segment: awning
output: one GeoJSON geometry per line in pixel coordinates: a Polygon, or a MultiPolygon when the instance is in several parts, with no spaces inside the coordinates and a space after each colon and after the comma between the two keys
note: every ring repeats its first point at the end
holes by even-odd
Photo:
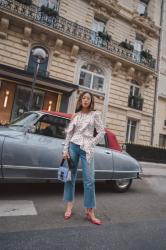
{"type": "MultiPolygon", "coordinates": [[[[18,83],[25,83],[31,85],[33,80],[33,75],[28,72],[24,70],[20,69],[14,67],[1,64],[0,65],[0,78],[2,78],[16,81],[18,83]]],[[[71,93],[77,89],[78,89],[78,85],[67,82],[49,77],[39,76],[41,75],[38,75],[36,81],[36,85],[40,85],[65,92],[69,94],[70,93],[71,93]]]]}

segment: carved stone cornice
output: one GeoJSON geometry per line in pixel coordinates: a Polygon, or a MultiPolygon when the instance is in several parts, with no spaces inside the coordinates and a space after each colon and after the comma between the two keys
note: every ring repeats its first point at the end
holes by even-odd
{"type": "Polygon", "coordinates": [[[126,80],[128,80],[128,81],[132,79],[135,73],[135,68],[134,67],[130,67],[127,72],[126,80]]]}
{"type": "Polygon", "coordinates": [[[144,85],[147,89],[152,83],[152,79],[153,81],[154,75],[152,74],[148,74],[146,77],[144,85]]]}
{"type": "Polygon", "coordinates": [[[109,15],[112,14],[110,15],[115,16],[120,10],[120,6],[119,8],[118,1],[116,0],[91,0],[90,3],[91,6],[99,10],[100,10],[100,11],[102,14],[105,13],[104,16],[105,14],[108,15],[107,13],[109,13],[109,15]]]}
{"type": "Polygon", "coordinates": [[[79,46],[75,45],[73,45],[71,51],[70,59],[71,61],[75,61],[77,57],[79,50],[79,46]]]}
{"type": "Polygon", "coordinates": [[[121,62],[117,61],[114,66],[113,69],[112,74],[113,76],[117,76],[117,74],[119,74],[121,72],[122,64],[121,62]]]}
{"type": "Polygon", "coordinates": [[[57,39],[55,45],[54,52],[54,56],[59,56],[60,54],[60,49],[61,49],[63,44],[63,40],[59,39],[57,39]]]}
{"type": "Polygon", "coordinates": [[[159,34],[159,30],[155,25],[154,21],[152,21],[150,17],[146,17],[140,16],[136,11],[135,13],[134,11],[133,16],[131,20],[132,24],[133,27],[138,29],[139,31],[140,32],[146,36],[146,35],[154,37],[152,36],[158,36],[159,34]]]}
{"type": "Polygon", "coordinates": [[[106,8],[100,7],[96,8],[95,9],[95,16],[105,20],[107,20],[111,17],[110,16],[106,8]]]}
{"type": "Polygon", "coordinates": [[[139,85],[144,87],[146,88],[150,87],[150,86],[152,83],[155,76],[155,74],[149,73],[148,74],[144,72],[138,71],[140,70],[135,70],[135,68],[131,67],[130,67],[127,72],[127,76],[126,80],[130,80],[129,81],[133,80],[137,82],[138,84],[139,82],[139,85]]]}

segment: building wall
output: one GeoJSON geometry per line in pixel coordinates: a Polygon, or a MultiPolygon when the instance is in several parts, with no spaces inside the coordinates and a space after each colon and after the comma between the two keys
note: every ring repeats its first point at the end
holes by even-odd
{"type": "Polygon", "coordinates": [[[164,126],[164,122],[166,119],[166,99],[164,98],[159,97],[158,100],[157,112],[156,119],[156,128],[158,132],[156,137],[155,138],[154,145],[159,145],[159,135],[162,134],[166,135],[166,126],[164,126]]]}
{"type": "MultiPolygon", "coordinates": [[[[161,32],[161,36],[160,53],[159,66],[158,83],[157,100],[156,104],[156,108],[155,127],[153,144],[158,146],[159,144],[159,135],[162,134],[166,135],[166,129],[164,126],[164,122],[166,119],[166,46],[165,42],[166,38],[166,0],[163,0],[162,17],[162,21],[161,28],[162,26],[161,32]]],[[[158,8],[159,8],[159,6],[155,6],[158,8]]]]}
{"type": "MultiPolygon", "coordinates": [[[[1,63],[24,69],[28,62],[28,57],[32,46],[36,44],[47,47],[50,55],[48,69],[50,77],[66,81],[70,83],[78,84],[80,67],[84,63],[94,63],[103,68],[105,72],[105,78],[106,88],[104,93],[97,93],[94,91],[96,105],[95,108],[101,111],[106,124],[117,136],[120,143],[124,143],[126,134],[127,124],[127,119],[132,118],[138,121],[137,135],[136,142],[143,144],[150,144],[152,133],[152,123],[155,88],[155,77],[146,88],[143,80],[141,83],[141,93],[144,100],[143,111],[133,110],[128,107],[128,97],[131,83],[131,79],[127,79],[127,72],[129,67],[128,63],[124,63],[117,75],[113,74],[115,63],[115,58],[114,60],[108,56],[104,56],[100,51],[94,48],[92,51],[88,45],[83,49],[80,45],[78,55],[77,53],[75,60],[71,60],[71,53],[74,42],[78,45],[77,41],[69,42],[66,37],[63,41],[63,45],[59,49],[59,55],[55,54],[57,38],[62,39],[62,35],[54,35],[52,31],[46,31],[43,27],[43,32],[36,29],[32,29],[32,34],[29,40],[28,46],[24,46],[22,42],[23,38],[24,28],[10,24],[8,32],[7,39],[0,39],[0,59],[1,63]]],[[[125,0],[119,0],[120,14],[113,15],[111,11],[100,15],[106,20],[108,33],[119,43],[127,38],[133,43],[138,29],[133,26],[131,22],[133,14],[137,7],[139,1],[125,0]]],[[[84,0],[61,0],[59,13],[62,16],[87,28],[91,29],[94,17],[102,10],[84,0]]],[[[148,35],[145,41],[145,49],[149,49],[154,57],[157,57],[158,35],[148,35]]],[[[159,25],[160,8],[156,0],[151,0],[149,6],[149,12],[152,20],[154,21],[155,25],[159,25]]],[[[80,87],[79,91],[73,95],[70,101],[68,111],[73,113],[78,94],[85,89],[80,87]]],[[[137,67],[135,72],[135,76],[137,73],[137,67]]],[[[143,74],[144,70],[140,73],[143,74]]]]}
{"type": "Polygon", "coordinates": [[[0,38],[0,59],[1,63],[23,69],[26,63],[27,57],[28,48],[23,46],[22,42],[23,34],[23,30],[15,26],[11,25],[10,30],[9,28],[7,39],[4,39],[0,38]]]}

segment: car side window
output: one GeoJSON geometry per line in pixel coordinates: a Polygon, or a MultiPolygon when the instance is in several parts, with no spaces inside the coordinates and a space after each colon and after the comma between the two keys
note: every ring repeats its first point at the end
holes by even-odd
{"type": "Polygon", "coordinates": [[[107,145],[106,136],[103,136],[100,141],[97,145],[98,146],[103,147],[107,147],[107,145]]]}
{"type": "Polygon", "coordinates": [[[63,139],[65,139],[65,130],[68,125],[70,121],[69,119],[64,118],[56,116],[49,115],[45,115],[41,117],[39,121],[35,124],[36,128],[36,132],[34,133],[46,136],[58,138],[63,139]]]}

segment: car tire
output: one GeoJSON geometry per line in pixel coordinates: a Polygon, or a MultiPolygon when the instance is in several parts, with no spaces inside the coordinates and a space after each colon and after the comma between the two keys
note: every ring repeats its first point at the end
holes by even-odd
{"type": "Polygon", "coordinates": [[[113,180],[112,183],[112,187],[115,192],[122,193],[127,191],[130,187],[132,183],[132,179],[121,179],[117,180],[113,180]]]}

